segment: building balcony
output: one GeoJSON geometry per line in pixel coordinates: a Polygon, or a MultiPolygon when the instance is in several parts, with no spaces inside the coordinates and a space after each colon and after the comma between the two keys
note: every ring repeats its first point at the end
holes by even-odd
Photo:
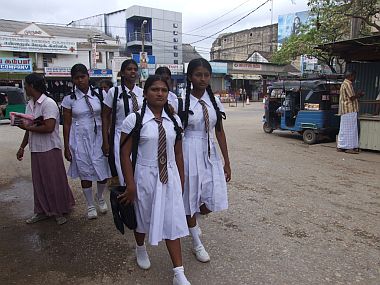
{"type": "MultiPolygon", "coordinates": [[[[142,34],[143,33],[135,31],[137,32],[128,33],[127,38],[127,46],[140,45],[142,45],[142,34]]],[[[152,44],[152,37],[151,33],[145,33],[144,36],[144,45],[149,46],[153,45],[152,44]]]]}

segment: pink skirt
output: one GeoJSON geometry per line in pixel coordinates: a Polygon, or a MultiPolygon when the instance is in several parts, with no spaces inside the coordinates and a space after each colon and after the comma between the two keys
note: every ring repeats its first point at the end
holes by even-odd
{"type": "Polygon", "coordinates": [[[56,148],[46,152],[31,152],[31,161],[32,177],[34,192],[34,213],[44,214],[50,216],[59,216],[70,212],[75,203],[73,195],[69,186],[63,160],[62,151],[56,148]]]}

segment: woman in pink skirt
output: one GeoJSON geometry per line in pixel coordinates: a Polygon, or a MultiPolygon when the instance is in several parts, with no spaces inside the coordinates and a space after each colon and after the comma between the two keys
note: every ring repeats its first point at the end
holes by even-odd
{"type": "Polygon", "coordinates": [[[54,100],[46,96],[46,86],[43,77],[35,73],[33,73],[25,77],[25,89],[26,93],[31,99],[26,108],[26,114],[32,115],[35,119],[33,125],[29,125],[20,120],[16,123],[20,128],[26,131],[22,142],[17,154],[17,159],[21,161],[23,157],[25,148],[29,143],[29,148],[31,152],[31,164],[34,193],[34,215],[25,222],[31,224],[46,219],[51,216],[55,217],[56,222],[60,225],[64,224],[67,220],[63,215],[69,213],[75,203],[71,190],[68,183],[61,150],[62,146],[59,134],[59,111],[57,105],[54,100]]]}

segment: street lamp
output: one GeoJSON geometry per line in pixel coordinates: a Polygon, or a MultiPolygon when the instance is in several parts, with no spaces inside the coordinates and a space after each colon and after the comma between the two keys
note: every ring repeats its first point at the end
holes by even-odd
{"type": "Polygon", "coordinates": [[[145,30],[144,26],[147,24],[147,20],[143,20],[142,24],[141,25],[141,35],[142,47],[140,55],[140,71],[141,69],[140,78],[141,86],[144,87],[144,83],[148,76],[148,74],[147,57],[145,53],[144,54],[145,35],[145,30]]]}
{"type": "Polygon", "coordinates": [[[141,29],[142,45],[142,52],[144,52],[144,48],[145,36],[145,30],[144,26],[147,24],[147,20],[143,20],[142,24],[141,25],[141,29]]]}

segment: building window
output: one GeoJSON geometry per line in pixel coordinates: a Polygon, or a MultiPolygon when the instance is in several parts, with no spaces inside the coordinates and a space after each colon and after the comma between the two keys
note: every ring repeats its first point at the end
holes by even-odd
{"type": "Polygon", "coordinates": [[[178,64],[178,60],[174,60],[174,64],[178,64]]]}
{"type": "Polygon", "coordinates": [[[18,58],[29,58],[29,53],[23,52],[13,52],[13,57],[18,58]]]}
{"type": "Polygon", "coordinates": [[[177,43],[178,42],[178,38],[173,38],[173,42],[177,43]]]}
{"type": "Polygon", "coordinates": [[[96,62],[98,63],[102,63],[102,53],[100,52],[96,52],[96,62]]]}
{"type": "Polygon", "coordinates": [[[178,28],[178,23],[173,23],[173,28],[178,28]]]}
{"type": "Polygon", "coordinates": [[[109,52],[109,58],[111,61],[114,57],[114,52],[109,52]]]}
{"type": "Polygon", "coordinates": [[[176,52],[174,52],[174,57],[178,57],[178,53],[176,52]]]}
{"type": "Polygon", "coordinates": [[[174,45],[173,48],[174,50],[178,50],[178,46],[176,45],[174,45]]]}
{"type": "Polygon", "coordinates": [[[250,33],[250,37],[254,36],[253,35],[253,33],[250,33]]]}

